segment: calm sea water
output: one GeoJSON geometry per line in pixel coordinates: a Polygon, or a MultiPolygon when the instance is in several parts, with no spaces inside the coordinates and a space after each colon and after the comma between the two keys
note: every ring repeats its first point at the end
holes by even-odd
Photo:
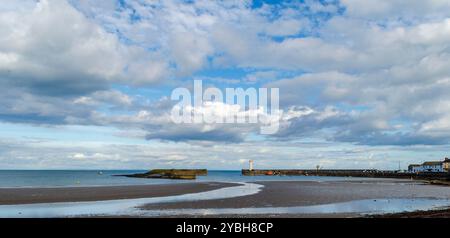
{"type": "Polygon", "coordinates": [[[352,178],[327,177],[305,176],[242,176],[240,171],[208,171],[208,176],[198,176],[196,180],[180,180],[158,179],[128,178],[130,177],[114,176],[115,175],[139,173],[147,172],[144,170],[56,170],[0,170],[0,187],[4,188],[9,187],[73,187],[96,186],[131,185],[160,184],[196,182],[214,181],[221,182],[242,182],[279,180],[286,181],[322,181],[345,180],[351,180],[352,178]]]}

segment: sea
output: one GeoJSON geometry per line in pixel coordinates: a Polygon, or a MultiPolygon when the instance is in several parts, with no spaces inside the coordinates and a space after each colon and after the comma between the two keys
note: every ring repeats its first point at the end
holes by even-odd
{"type": "MultiPolygon", "coordinates": [[[[147,170],[0,170],[0,188],[21,188],[30,187],[34,188],[47,187],[80,187],[103,186],[138,185],[161,184],[183,183],[202,182],[241,182],[264,181],[325,181],[350,180],[353,178],[341,177],[298,176],[242,176],[240,170],[209,170],[207,176],[197,176],[197,179],[193,180],[150,179],[140,178],[133,178],[116,175],[120,175],[142,173],[147,172],[147,170]]],[[[360,181],[362,178],[358,178],[360,181]]]]}

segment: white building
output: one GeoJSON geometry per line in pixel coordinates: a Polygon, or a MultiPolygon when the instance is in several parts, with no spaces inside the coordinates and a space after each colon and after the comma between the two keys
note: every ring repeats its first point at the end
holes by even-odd
{"type": "Polygon", "coordinates": [[[408,166],[408,171],[411,172],[415,173],[422,172],[423,170],[422,165],[420,164],[412,164],[408,166]]]}
{"type": "Polygon", "coordinates": [[[422,165],[423,172],[446,172],[443,169],[443,162],[439,161],[430,161],[428,162],[424,162],[422,165]]]}
{"type": "Polygon", "coordinates": [[[446,157],[444,161],[431,161],[425,162],[422,164],[412,164],[408,166],[408,171],[411,172],[415,173],[422,172],[449,172],[450,164],[450,160],[446,157]]]}

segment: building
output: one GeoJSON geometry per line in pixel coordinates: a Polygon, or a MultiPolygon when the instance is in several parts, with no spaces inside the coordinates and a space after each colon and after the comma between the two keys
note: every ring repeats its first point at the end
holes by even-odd
{"type": "Polygon", "coordinates": [[[450,160],[449,158],[445,158],[444,162],[443,163],[443,169],[448,172],[450,171],[450,160]]]}
{"type": "Polygon", "coordinates": [[[424,162],[422,165],[423,172],[444,172],[442,164],[444,163],[440,161],[427,161],[429,162],[424,162]]]}
{"type": "Polygon", "coordinates": [[[413,173],[424,172],[449,172],[450,166],[450,159],[446,158],[445,159],[444,161],[429,161],[425,162],[422,164],[412,164],[408,166],[408,171],[413,173]]]}
{"type": "Polygon", "coordinates": [[[420,164],[412,164],[408,166],[408,171],[411,172],[415,173],[424,171],[422,169],[422,165],[420,164]]]}

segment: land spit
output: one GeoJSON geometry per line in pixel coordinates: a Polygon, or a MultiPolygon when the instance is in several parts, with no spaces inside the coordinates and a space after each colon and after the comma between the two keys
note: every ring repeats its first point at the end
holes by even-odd
{"type": "Polygon", "coordinates": [[[150,178],[171,179],[196,179],[196,176],[206,176],[207,174],[207,170],[205,169],[155,169],[153,170],[148,171],[150,172],[136,174],[120,175],[116,175],[119,176],[131,177],[142,178],[150,178]]]}

